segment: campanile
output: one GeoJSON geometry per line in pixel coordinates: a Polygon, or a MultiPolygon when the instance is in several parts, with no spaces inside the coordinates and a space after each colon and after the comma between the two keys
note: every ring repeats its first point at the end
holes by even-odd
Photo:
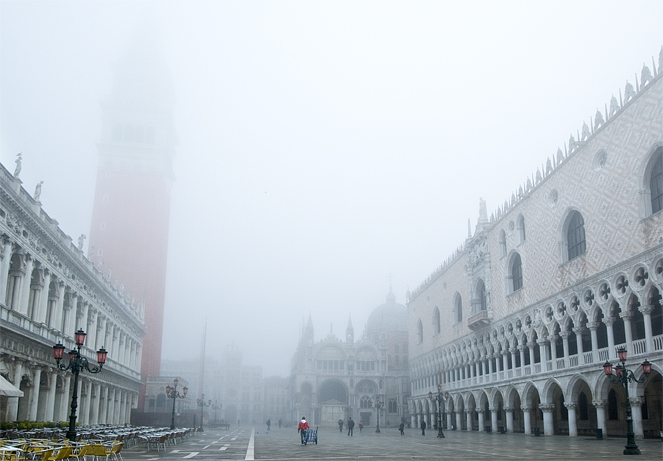
{"type": "MultiPolygon", "coordinates": [[[[89,243],[89,258],[104,275],[117,282],[130,300],[144,303],[146,331],[143,344],[141,367],[141,380],[144,384],[149,376],[159,376],[160,370],[171,193],[173,179],[172,160],[177,141],[172,118],[174,92],[170,75],[159,59],[156,46],[147,39],[132,44],[114,69],[114,79],[111,93],[102,103],[102,135],[98,145],[98,168],[89,243]]],[[[143,384],[138,404],[139,411],[143,411],[144,389],[143,384]]]]}

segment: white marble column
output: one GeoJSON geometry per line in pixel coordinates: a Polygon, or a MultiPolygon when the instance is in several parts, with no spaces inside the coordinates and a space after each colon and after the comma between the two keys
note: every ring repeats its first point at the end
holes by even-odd
{"type": "Polygon", "coordinates": [[[64,377],[63,394],[61,398],[58,414],[57,420],[62,421],[68,421],[69,415],[68,409],[70,405],[70,396],[71,378],[71,374],[67,373],[64,377]]]}
{"type": "Polygon", "coordinates": [[[611,317],[606,317],[602,320],[605,325],[606,323],[606,328],[608,343],[608,360],[614,360],[617,356],[616,357],[614,338],[614,332],[613,327],[615,319],[611,317]]]}
{"type": "Polygon", "coordinates": [[[462,415],[460,411],[456,411],[456,419],[455,423],[456,427],[457,430],[461,430],[462,426],[462,415]]]}
{"type": "Polygon", "coordinates": [[[28,420],[33,421],[37,421],[37,411],[38,407],[40,390],[41,372],[42,372],[41,368],[36,368],[34,372],[33,385],[30,394],[30,405],[29,409],[28,420]]]}
{"type": "Polygon", "coordinates": [[[56,370],[49,370],[49,389],[46,408],[45,409],[45,415],[44,420],[48,422],[53,421],[54,415],[55,398],[57,381],[57,374],[58,374],[56,370]]]}
{"type": "Polygon", "coordinates": [[[543,413],[544,435],[554,435],[553,415],[554,405],[540,405],[539,407],[543,413]]]}
{"type": "Polygon", "coordinates": [[[11,252],[12,244],[10,239],[3,237],[2,240],[2,261],[0,264],[0,302],[5,302],[7,285],[8,281],[11,258],[11,252]]]}
{"type": "Polygon", "coordinates": [[[564,404],[568,411],[568,424],[569,436],[573,437],[577,437],[577,429],[576,412],[577,404],[573,403],[566,403],[564,404]]]}
{"type": "Polygon", "coordinates": [[[26,264],[25,269],[25,273],[22,278],[20,286],[20,300],[18,310],[21,314],[27,315],[28,311],[28,305],[29,299],[32,274],[34,263],[32,256],[28,254],[25,255],[26,264]]]}
{"type": "Polygon", "coordinates": [[[101,398],[101,384],[97,382],[93,383],[94,392],[94,396],[91,401],[92,401],[91,417],[90,424],[94,425],[99,424],[99,410],[101,398]]]}
{"type": "Polygon", "coordinates": [[[97,311],[90,306],[88,309],[87,324],[85,328],[86,334],[87,332],[86,343],[87,347],[95,350],[96,341],[97,325],[97,311]]]}
{"type": "Polygon", "coordinates": [[[478,415],[478,428],[479,432],[484,431],[485,420],[484,419],[484,412],[483,410],[479,410],[477,411],[478,415]]]}
{"type": "MultiPolygon", "coordinates": [[[[59,280],[57,283],[58,291],[57,295],[57,299],[54,312],[52,314],[51,327],[56,329],[61,330],[62,326],[62,317],[64,314],[63,310],[64,304],[65,285],[63,281],[59,280]]],[[[64,331],[60,332],[64,335],[64,331]]]]}
{"type": "Polygon", "coordinates": [[[569,348],[568,335],[569,335],[568,331],[562,331],[561,330],[560,335],[563,341],[563,345],[564,359],[565,368],[569,368],[570,364],[569,355],[569,348]]]}
{"type": "Polygon", "coordinates": [[[43,276],[43,284],[41,287],[39,295],[38,303],[35,303],[35,309],[38,311],[34,317],[36,322],[44,324],[46,322],[48,303],[48,297],[50,284],[51,274],[47,268],[42,268],[43,276]]]}
{"type": "Polygon", "coordinates": [[[644,434],[642,420],[642,413],[641,409],[642,399],[641,397],[631,397],[630,399],[633,424],[633,430],[635,438],[641,439],[644,438],[644,434]]]}
{"type": "Polygon", "coordinates": [[[452,416],[451,412],[447,412],[446,415],[446,419],[447,429],[449,429],[450,430],[452,426],[452,416]]]}
{"type": "Polygon", "coordinates": [[[592,357],[593,363],[599,363],[598,350],[598,338],[597,331],[600,324],[597,322],[590,322],[586,324],[590,331],[591,340],[592,348],[592,357]]]}
{"type": "Polygon", "coordinates": [[[643,315],[645,331],[645,335],[646,351],[650,353],[654,352],[653,336],[652,331],[651,317],[651,313],[654,307],[653,305],[643,305],[638,308],[643,315]]]}
{"type": "Polygon", "coordinates": [[[114,422],[115,399],[115,388],[111,388],[113,389],[110,389],[109,394],[107,405],[107,424],[113,424],[114,422]]]}
{"type": "Polygon", "coordinates": [[[580,365],[584,365],[584,351],[582,337],[582,333],[584,329],[580,327],[578,327],[573,329],[574,334],[575,332],[576,338],[577,349],[578,359],[578,364],[580,365]]]}
{"type": "Polygon", "coordinates": [[[597,428],[602,430],[603,437],[606,437],[608,435],[606,421],[605,408],[607,404],[605,401],[594,401],[593,404],[596,410],[597,424],[597,428]]]}
{"type": "Polygon", "coordinates": [[[619,313],[619,315],[623,319],[625,332],[626,348],[629,351],[633,350],[632,345],[632,333],[631,320],[633,313],[629,311],[619,313]]]}
{"type": "Polygon", "coordinates": [[[491,428],[492,432],[496,432],[500,429],[498,429],[497,409],[493,407],[489,408],[491,419],[491,428]]]}
{"type": "Polygon", "coordinates": [[[524,434],[527,435],[531,435],[531,408],[526,406],[522,406],[521,409],[523,412],[523,418],[524,434]]]}
{"type": "Polygon", "coordinates": [[[88,380],[85,383],[86,393],[84,401],[85,401],[83,408],[82,414],[83,418],[82,424],[89,425],[90,423],[90,413],[92,401],[92,382],[88,380]]]}
{"type": "Polygon", "coordinates": [[[108,424],[107,413],[108,405],[109,387],[104,385],[103,392],[103,396],[100,400],[100,413],[99,422],[102,424],[108,424]]]}
{"type": "Polygon", "coordinates": [[[528,342],[528,347],[529,351],[530,363],[531,371],[532,375],[534,373],[535,357],[534,348],[536,345],[535,340],[534,342],[533,340],[528,342]]]}
{"type": "Polygon", "coordinates": [[[515,432],[514,431],[514,417],[513,408],[511,407],[504,407],[504,409],[506,413],[506,432],[511,433],[515,432]]]}
{"type": "Polygon", "coordinates": [[[466,414],[466,429],[467,431],[471,431],[473,430],[473,426],[472,413],[471,411],[467,411],[466,414]]]}

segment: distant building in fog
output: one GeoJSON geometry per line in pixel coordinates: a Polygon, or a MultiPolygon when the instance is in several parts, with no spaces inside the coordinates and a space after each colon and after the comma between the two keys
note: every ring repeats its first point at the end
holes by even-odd
{"type": "MultiPolygon", "coordinates": [[[[205,401],[211,400],[213,404],[223,405],[221,409],[216,412],[217,421],[224,420],[231,424],[243,423],[248,425],[253,423],[260,424],[266,420],[263,407],[264,401],[264,386],[261,366],[247,366],[242,364],[242,353],[236,346],[231,345],[215,357],[209,357],[205,360],[203,393],[205,394],[205,401]]],[[[195,403],[196,399],[201,398],[200,385],[200,360],[164,360],[161,365],[162,375],[181,376],[189,383],[189,397],[192,402],[191,409],[196,408],[195,403]]],[[[205,407],[205,421],[214,421],[214,409],[205,407]]],[[[156,396],[149,396],[146,405],[146,412],[151,407],[153,399],[156,406],[156,396]]]]}
{"type": "Polygon", "coordinates": [[[387,297],[387,302],[375,308],[369,317],[364,334],[358,342],[354,341],[354,329],[350,320],[346,329],[345,340],[338,339],[331,331],[327,337],[315,343],[313,323],[310,316],[302,334],[297,350],[292,359],[289,387],[289,398],[288,421],[293,422],[305,415],[312,424],[334,426],[340,418],[346,421],[351,416],[356,423],[362,421],[364,426],[374,426],[377,422],[378,401],[382,404],[379,423],[383,426],[398,425],[402,421],[409,422],[407,401],[409,394],[407,308],[395,302],[395,296],[390,292],[387,297]]]}
{"type": "MultiPolygon", "coordinates": [[[[147,36],[132,43],[126,54],[116,66],[113,86],[110,96],[102,102],[102,136],[97,146],[99,159],[89,245],[89,257],[97,269],[113,282],[125,295],[145,305],[145,321],[147,328],[142,353],[141,379],[144,384],[149,376],[159,377],[160,369],[171,193],[171,185],[173,181],[172,160],[177,142],[173,121],[174,93],[168,72],[158,58],[157,48],[147,36]]],[[[138,404],[139,411],[143,411],[143,393],[138,404]]]]}
{"type": "Polygon", "coordinates": [[[21,181],[0,165],[0,232],[2,247],[0,254],[0,375],[24,394],[20,397],[0,396],[0,421],[68,421],[73,386],[72,373],[58,370],[53,355],[53,346],[60,341],[68,350],[75,348],[74,332],[82,328],[87,334],[82,352],[92,364],[96,363],[96,351],[103,346],[108,351],[107,362],[99,374],[81,373],[78,383],[78,424],[124,424],[129,422],[131,411],[137,404],[140,382],[141,350],[145,329],[142,304],[133,302],[83,255],[81,238],[76,246],[72,240],[42,208],[40,203],[21,187],[21,181]]]}
{"type": "Polygon", "coordinates": [[[408,297],[412,390],[410,405],[413,425],[434,422],[437,408],[426,396],[441,384],[450,397],[443,407],[445,425],[468,431],[501,430],[529,434],[535,427],[548,435],[592,435],[599,428],[604,436],[626,434],[625,388],[611,383],[601,367],[607,360],[617,365],[617,349],[626,347],[629,367],[640,378],[644,359],[652,362],[652,372],[645,382],[628,386],[635,435],[659,437],[662,428],[663,320],[661,298],[663,283],[663,48],[657,70],[643,67],[641,75],[600,110],[569,141],[569,145],[555,155],[490,216],[481,203],[478,224],[461,247],[408,297]]]}
{"type": "Polygon", "coordinates": [[[271,419],[272,427],[276,426],[279,419],[283,422],[287,422],[288,396],[288,379],[280,376],[272,376],[264,379],[264,419],[271,419]]]}

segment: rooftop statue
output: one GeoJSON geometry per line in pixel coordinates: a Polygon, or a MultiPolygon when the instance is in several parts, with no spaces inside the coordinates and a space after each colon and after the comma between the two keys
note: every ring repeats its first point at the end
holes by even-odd
{"type": "Polygon", "coordinates": [[[613,94],[611,101],[610,102],[610,111],[609,113],[611,117],[613,115],[619,110],[619,106],[616,98],[613,94]]]}
{"type": "Polygon", "coordinates": [[[583,122],[581,140],[584,141],[590,137],[591,135],[588,125],[587,126],[586,122],[583,122]]]}
{"type": "Polygon", "coordinates": [[[569,153],[573,152],[575,149],[575,140],[572,134],[571,133],[569,140],[569,153]]]}
{"type": "Polygon", "coordinates": [[[486,203],[484,199],[480,198],[479,216],[480,220],[487,220],[487,214],[486,203]]]}
{"type": "Polygon", "coordinates": [[[83,245],[86,238],[86,236],[85,234],[81,234],[78,239],[78,249],[81,250],[83,249],[83,245]]]}
{"type": "Polygon", "coordinates": [[[626,83],[625,90],[624,103],[628,103],[630,100],[634,98],[636,94],[634,89],[632,85],[627,81],[626,83]]]}
{"type": "Polygon", "coordinates": [[[561,164],[564,158],[563,154],[560,147],[559,149],[558,147],[557,156],[557,163],[558,165],[561,164]]]}
{"type": "Polygon", "coordinates": [[[15,159],[16,167],[14,173],[14,177],[17,179],[19,179],[20,173],[22,168],[21,164],[22,160],[22,153],[18,153],[17,156],[16,161],[15,159]]]}
{"type": "Polygon", "coordinates": [[[653,77],[650,70],[647,66],[643,64],[643,66],[641,74],[641,88],[645,86],[649,82],[653,81],[653,77]]]}
{"type": "Polygon", "coordinates": [[[40,181],[40,182],[36,184],[35,191],[33,197],[35,201],[39,202],[40,197],[42,189],[42,184],[43,186],[44,181],[40,181]]]}
{"type": "Polygon", "coordinates": [[[599,128],[600,126],[604,125],[605,121],[604,121],[602,113],[597,109],[597,111],[595,117],[595,130],[599,128]]]}

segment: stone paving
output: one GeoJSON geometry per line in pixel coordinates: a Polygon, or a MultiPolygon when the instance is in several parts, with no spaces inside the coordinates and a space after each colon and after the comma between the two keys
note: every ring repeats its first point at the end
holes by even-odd
{"type": "MultiPolygon", "coordinates": [[[[400,436],[396,428],[384,429],[377,435],[374,428],[365,428],[362,433],[358,431],[351,437],[330,428],[319,428],[318,444],[301,445],[299,436],[295,428],[272,429],[269,433],[261,427],[256,428],[244,427],[224,431],[212,429],[194,435],[186,441],[176,446],[170,446],[166,453],[148,452],[141,446],[123,450],[122,454],[125,461],[153,461],[165,459],[219,460],[223,459],[290,460],[342,460],[346,459],[391,460],[417,459],[422,460],[447,459],[454,460],[523,459],[530,460],[609,459],[622,458],[626,438],[607,438],[603,440],[587,437],[545,436],[537,437],[520,434],[490,434],[481,432],[445,431],[446,438],[438,440],[436,431],[427,431],[426,436],[422,436],[420,430],[406,429],[404,436],[400,436]]],[[[649,460],[663,460],[663,444],[657,439],[635,440],[643,454],[635,459],[649,460]]]]}

